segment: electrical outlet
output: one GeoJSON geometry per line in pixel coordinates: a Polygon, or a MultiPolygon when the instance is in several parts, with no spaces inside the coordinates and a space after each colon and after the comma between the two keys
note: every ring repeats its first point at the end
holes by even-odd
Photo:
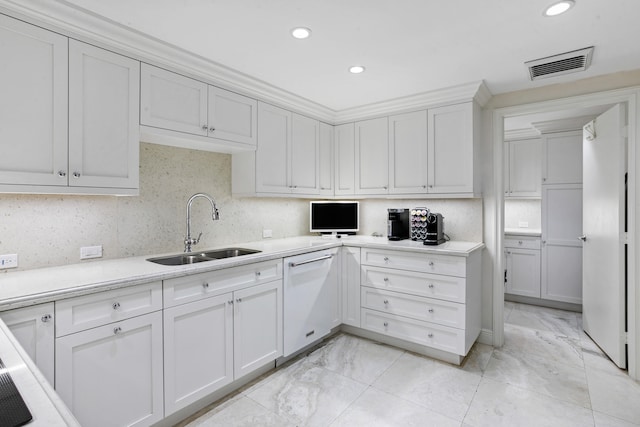
{"type": "Polygon", "coordinates": [[[103,246],[99,245],[97,246],[81,247],[80,250],[80,259],[85,259],[98,258],[102,257],[103,253],[102,252],[102,247],[103,246]]]}
{"type": "Polygon", "coordinates": [[[272,230],[270,229],[263,229],[263,238],[272,238],[272,230]]]}
{"type": "Polygon", "coordinates": [[[521,228],[527,228],[529,227],[529,223],[526,221],[519,221],[518,223],[518,227],[521,228]]]}
{"type": "Polygon", "coordinates": [[[7,254],[3,255],[0,255],[0,269],[5,269],[14,268],[18,267],[18,255],[16,254],[7,254]]]}

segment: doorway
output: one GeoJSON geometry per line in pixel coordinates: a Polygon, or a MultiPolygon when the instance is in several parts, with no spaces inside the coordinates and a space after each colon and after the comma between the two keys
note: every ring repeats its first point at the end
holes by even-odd
{"type": "Polygon", "coordinates": [[[640,320],[636,300],[639,291],[636,279],[636,244],[635,227],[637,215],[635,201],[637,151],[636,142],[638,138],[637,124],[640,120],[637,104],[638,88],[620,90],[498,109],[493,112],[493,146],[495,206],[495,257],[493,277],[493,344],[500,347],[504,341],[504,273],[506,261],[501,255],[505,250],[504,228],[505,224],[505,199],[504,191],[506,166],[504,160],[505,147],[504,138],[506,128],[515,122],[545,116],[553,119],[578,117],[587,110],[593,115],[616,103],[624,103],[628,108],[628,140],[629,154],[628,158],[629,182],[629,222],[628,245],[629,257],[628,272],[629,294],[627,310],[629,327],[628,341],[629,355],[629,375],[636,380],[640,379],[640,355],[637,349],[637,338],[640,320]]]}

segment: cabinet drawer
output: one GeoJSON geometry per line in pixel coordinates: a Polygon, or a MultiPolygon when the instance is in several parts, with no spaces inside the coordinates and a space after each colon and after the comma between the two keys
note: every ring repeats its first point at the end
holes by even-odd
{"type": "Polygon", "coordinates": [[[361,263],[364,265],[381,266],[391,268],[402,269],[462,277],[466,277],[466,258],[457,256],[439,255],[425,253],[392,251],[362,248],[361,263]]]}
{"type": "Polygon", "coordinates": [[[56,325],[56,338],[61,336],[137,316],[162,309],[162,291],[161,282],[153,282],[148,284],[133,286],[59,301],[55,301],[56,325]]]}
{"type": "Polygon", "coordinates": [[[526,249],[530,249],[541,250],[541,242],[540,238],[535,238],[515,236],[511,236],[504,239],[504,248],[526,249]]]}
{"type": "Polygon", "coordinates": [[[382,313],[367,309],[362,309],[361,322],[363,328],[372,331],[441,350],[460,355],[465,355],[464,351],[465,343],[465,331],[460,329],[452,328],[427,322],[396,316],[392,314],[382,313]]]}
{"type": "Polygon", "coordinates": [[[282,278],[282,264],[281,259],[251,264],[243,266],[203,273],[163,281],[164,308],[174,306],[241,288],[259,284],[282,278]]]}
{"type": "Polygon", "coordinates": [[[428,298],[387,291],[366,287],[361,287],[361,296],[362,306],[366,308],[392,314],[435,323],[446,326],[463,329],[465,326],[465,307],[463,304],[455,303],[428,298]]]}
{"type": "Polygon", "coordinates": [[[466,282],[465,278],[399,270],[375,267],[362,266],[362,285],[385,290],[395,291],[460,303],[465,303],[466,287],[466,282]]]}

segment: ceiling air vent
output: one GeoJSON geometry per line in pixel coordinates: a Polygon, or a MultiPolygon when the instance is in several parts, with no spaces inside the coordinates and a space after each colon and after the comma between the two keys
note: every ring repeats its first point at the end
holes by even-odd
{"type": "Polygon", "coordinates": [[[561,54],[525,62],[529,69],[529,74],[532,81],[534,80],[562,75],[586,70],[590,66],[594,46],[561,54]]]}

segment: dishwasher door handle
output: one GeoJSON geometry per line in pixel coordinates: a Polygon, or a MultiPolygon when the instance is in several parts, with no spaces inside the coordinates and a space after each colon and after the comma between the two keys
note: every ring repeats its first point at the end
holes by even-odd
{"type": "Polygon", "coordinates": [[[298,262],[289,262],[289,267],[293,268],[299,266],[311,263],[321,261],[332,258],[334,254],[329,254],[320,257],[298,262]]]}

